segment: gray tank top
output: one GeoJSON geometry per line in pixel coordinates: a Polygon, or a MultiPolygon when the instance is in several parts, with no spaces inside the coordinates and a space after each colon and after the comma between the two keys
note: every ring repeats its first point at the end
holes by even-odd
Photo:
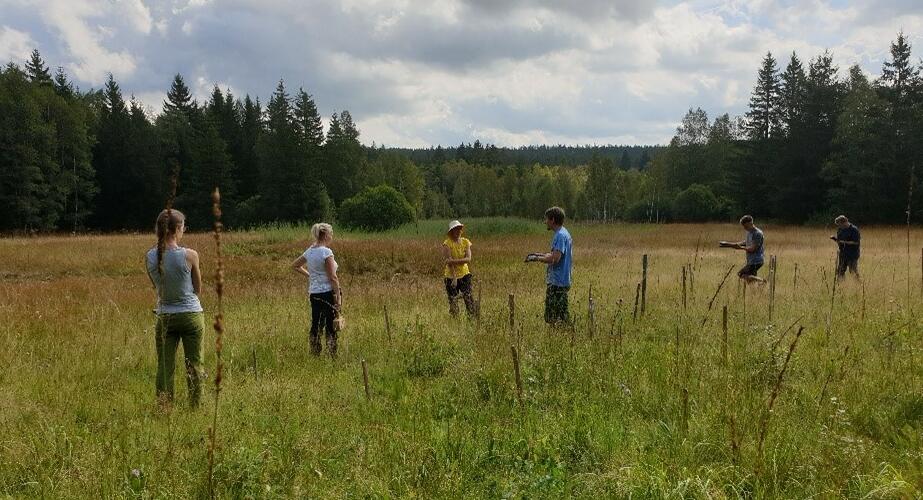
{"type": "Polygon", "coordinates": [[[186,260],[186,249],[182,247],[171,249],[166,249],[163,254],[163,280],[158,272],[157,259],[157,250],[155,246],[147,252],[147,270],[157,290],[158,300],[157,312],[170,314],[174,313],[197,312],[203,312],[199,299],[194,292],[191,276],[191,271],[186,260]]]}

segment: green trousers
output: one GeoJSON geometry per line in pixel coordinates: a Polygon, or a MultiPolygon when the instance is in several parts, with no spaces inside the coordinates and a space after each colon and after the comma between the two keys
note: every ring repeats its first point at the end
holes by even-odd
{"type": "Polygon", "coordinates": [[[174,382],[175,360],[178,344],[182,342],[185,361],[185,370],[190,403],[193,407],[198,406],[202,390],[201,383],[204,377],[203,360],[203,338],[205,329],[204,316],[202,312],[190,312],[187,313],[162,314],[158,316],[155,331],[156,339],[157,361],[156,389],[158,398],[164,398],[169,401],[173,399],[174,393],[174,382]]]}

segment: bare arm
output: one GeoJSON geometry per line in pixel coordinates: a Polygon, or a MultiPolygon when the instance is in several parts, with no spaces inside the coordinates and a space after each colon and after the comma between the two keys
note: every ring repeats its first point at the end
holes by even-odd
{"type": "Polygon", "coordinates": [[[562,253],[559,250],[555,250],[551,252],[545,254],[537,261],[549,264],[557,264],[562,257],[562,253]]]}
{"type": "Polygon", "coordinates": [[[191,271],[191,277],[194,293],[199,296],[201,289],[201,275],[199,254],[195,250],[187,249],[186,252],[186,259],[191,271]]]}
{"type": "Polygon", "coordinates": [[[304,276],[308,278],[309,274],[305,266],[306,262],[306,258],[302,255],[292,262],[292,267],[293,271],[304,276]]]}
{"type": "Polygon", "coordinates": [[[145,260],[145,264],[144,262],[145,267],[145,271],[152,285],[152,287],[156,289],[156,284],[154,281],[153,277],[150,272],[150,270],[148,267],[146,257],[145,260]]]}
{"type": "Polygon", "coordinates": [[[341,303],[341,292],[334,259],[332,255],[325,259],[325,269],[329,280],[333,288],[333,292],[336,306],[339,307],[341,303]]]}
{"type": "Polygon", "coordinates": [[[471,257],[472,257],[470,244],[466,249],[465,256],[459,259],[452,259],[450,249],[445,245],[443,245],[443,254],[445,258],[445,263],[449,265],[458,265],[467,264],[471,262],[471,257]]]}

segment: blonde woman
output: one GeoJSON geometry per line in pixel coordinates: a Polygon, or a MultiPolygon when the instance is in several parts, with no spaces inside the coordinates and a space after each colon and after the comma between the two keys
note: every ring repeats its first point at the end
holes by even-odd
{"type": "Polygon", "coordinates": [[[341,305],[341,295],[337,272],[338,267],[333,252],[329,247],[333,240],[333,227],[325,222],[312,225],[311,231],[314,243],[291,264],[295,272],[308,278],[308,291],[311,308],[310,346],[312,354],[318,356],[321,352],[319,333],[322,326],[325,330],[325,335],[328,353],[331,357],[335,357],[337,350],[337,333],[334,327],[334,323],[341,305]]]}
{"type": "Polygon", "coordinates": [[[182,341],[190,406],[197,407],[202,393],[201,382],[204,376],[203,361],[203,337],[205,330],[203,310],[198,297],[201,287],[201,277],[198,254],[195,250],[178,245],[185,232],[185,217],[182,212],[173,209],[160,212],[156,221],[157,244],[146,253],[146,271],[157,292],[158,297],[156,310],[157,320],[155,329],[157,357],[156,392],[159,403],[166,406],[173,402],[175,358],[178,345],[182,341]]]}
{"type": "Polygon", "coordinates": [[[468,315],[472,317],[476,312],[475,304],[472,295],[472,277],[470,273],[469,265],[472,259],[471,242],[462,236],[464,226],[459,220],[452,220],[449,225],[446,238],[443,243],[442,251],[444,259],[444,280],[449,302],[449,311],[452,316],[457,316],[458,312],[457,299],[461,296],[464,301],[468,315]]]}

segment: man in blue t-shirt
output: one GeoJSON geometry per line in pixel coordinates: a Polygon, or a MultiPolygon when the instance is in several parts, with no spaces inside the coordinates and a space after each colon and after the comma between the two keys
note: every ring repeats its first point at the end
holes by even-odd
{"type": "Polygon", "coordinates": [[[838,279],[844,278],[847,267],[856,278],[859,278],[858,266],[858,262],[860,255],[860,233],[858,228],[854,224],[850,223],[846,216],[840,215],[834,220],[838,228],[836,235],[830,237],[837,243],[839,248],[838,255],[838,262],[836,274],[838,279]]]}
{"type": "Polygon", "coordinates": [[[745,240],[737,243],[732,247],[746,251],[746,264],[738,271],[738,277],[748,283],[765,283],[764,279],[757,276],[757,272],[762,266],[764,262],[764,236],[762,231],[754,225],[752,216],[745,215],[740,219],[740,223],[747,232],[745,240]]]}
{"type": "Polygon", "coordinates": [[[563,227],[565,212],[559,207],[555,206],[544,211],[546,228],[554,233],[551,243],[551,251],[547,253],[528,254],[525,262],[541,262],[547,264],[546,279],[545,319],[546,323],[557,325],[569,323],[568,300],[568,292],[571,285],[572,255],[572,239],[567,229],[563,227]]]}

